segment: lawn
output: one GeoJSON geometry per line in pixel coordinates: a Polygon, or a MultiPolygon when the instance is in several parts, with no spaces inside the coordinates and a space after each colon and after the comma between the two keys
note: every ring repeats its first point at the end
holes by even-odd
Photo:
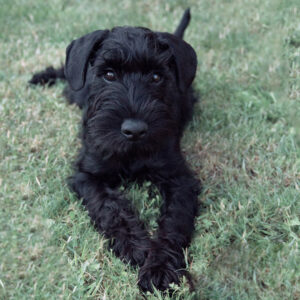
{"type": "MultiPolygon", "coordinates": [[[[192,20],[185,37],[197,52],[199,64],[194,86],[201,99],[197,105],[195,115],[185,134],[182,145],[188,161],[203,183],[204,189],[199,198],[200,214],[197,220],[193,242],[187,252],[188,269],[194,278],[196,290],[191,294],[185,279],[171,298],[157,292],[147,299],[300,299],[300,26],[300,9],[298,0],[190,0],[186,1],[76,0],[0,0],[0,239],[0,299],[143,299],[137,288],[137,271],[119,260],[107,249],[105,239],[94,230],[86,213],[76,198],[67,188],[66,179],[72,172],[72,164],[79,147],[78,133],[81,113],[76,107],[67,105],[61,94],[64,84],[60,83],[50,88],[29,87],[27,83],[33,73],[49,65],[60,66],[64,61],[65,48],[71,40],[91,31],[121,25],[143,26],[162,31],[173,31],[186,7],[191,6],[192,20]]],[[[160,201],[159,195],[147,194],[147,182],[143,188],[131,187],[128,193],[150,227],[154,229],[160,201]]]]}

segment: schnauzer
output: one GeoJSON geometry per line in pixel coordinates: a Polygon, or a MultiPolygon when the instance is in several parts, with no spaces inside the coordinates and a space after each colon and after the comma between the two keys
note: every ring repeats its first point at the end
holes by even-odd
{"type": "Polygon", "coordinates": [[[179,25],[174,34],[163,32],[155,32],[143,27],[116,27],[111,30],[101,30],[95,31],[71,42],[66,51],[66,60],[64,68],[58,69],[51,67],[33,76],[30,83],[35,84],[53,84],[57,78],[66,79],[68,83],[64,93],[70,103],[75,103],[83,109],[82,147],[77,161],[75,174],[71,177],[70,184],[73,190],[83,202],[96,229],[109,239],[109,244],[116,255],[126,262],[140,267],[138,280],[138,284],[142,291],[153,291],[153,286],[160,290],[166,290],[170,283],[179,283],[181,275],[187,274],[183,248],[189,246],[194,228],[194,220],[197,213],[197,200],[201,185],[187,165],[180,148],[180,142],[185,126],[192,116],[193,107],[196,100],[191,87],[196,72],[197,62],[196,54],[192,47],[183,40],[183,34],[190,21],[190,13],[188,8],[184,14],[179,25]],[[129,202],[118,190],[124,179],[128,181],[150,181],[156,185],[163,199],[163,203],[156,233],[151,237],[129,202]]]}

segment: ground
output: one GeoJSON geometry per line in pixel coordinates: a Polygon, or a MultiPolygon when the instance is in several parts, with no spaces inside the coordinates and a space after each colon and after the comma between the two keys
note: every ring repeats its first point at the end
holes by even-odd
{"type": "MultiPolygon", "coordinates": [[[[80,122],[80,111],[76,107],[67,105],[61,94],[63,83],[47,89],[41,87],[31,88],[26,85],[32,73],[52,64],[58,67],[64,60],[65,48],[72,39],[97,29],[110,28],[117,25],[139,25],[162,31],[173,31],[186,7],[191,6],[192,20],[185,37],[197,52],[199,64],[194,87],[201,96],[195,116],[184,137],[183,148],[188,161],[203,181],[204,191],[199,198],[201,214],[197,219],[194,239],[187,253],[188,267],[196,283],[196,292],[189,294],[187,282],[183,282],[172,299],[300,299],[300,293],[300,131],[300,53],[299,2],[295,0],[284,1],[276,0],[236,0],[140,1],[118,0],[88,1],[0,0],[0,202],[0,299],[142,299],[137,288],[137,271],[124,264],[105,248],[106,241],[91,227],[87,214],[67,187],[66,179],[71,173],[72,163],[79,145],[77,134],[80,122]]],[[[154,229],[160,201],[155,193],[147,193],[147,182],[142,190],[133,185],[128,192],[145,219],[154,229]]],[[[171,299],[157,292],[147,299],[171,299]]]]}

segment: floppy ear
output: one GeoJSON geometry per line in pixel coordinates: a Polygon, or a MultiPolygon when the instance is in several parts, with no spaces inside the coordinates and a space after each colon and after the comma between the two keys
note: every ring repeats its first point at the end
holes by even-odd
{"type": "Polygon", "coordinates": [[[104,39],[108,32],[108,30],[99,30],[88,34],[78,39],[72,41],[71,44],[67,47],[66,52],[65,74],[66,78],[69,83],[71,88],[76,91],[82,89],[85,83],[86,76],[89,60],[93,52],[99,45],[104,39]]]}
{"type": "Polygon", "coordinates": [[[161,38],[162,36],[162,41],[169,45],[173,55],[173,59],[175,64],[175,70],[179,88],[182,93],[191,85],[196,73],[197,63],[197,57],[195,52],[193,48],[187,43],[183,40],[172,34],[168,33],[160,33],[161,38]]]}

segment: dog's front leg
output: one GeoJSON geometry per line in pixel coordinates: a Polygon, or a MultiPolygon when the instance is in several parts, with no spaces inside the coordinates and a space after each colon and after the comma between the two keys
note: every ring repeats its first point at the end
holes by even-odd
{"type": "Polygon", "coordinates": [[[83,203],[88,211],[88,213],[96,228],[99,232],[104,234],[109,240],[109,245],[117,256],[133,265],[143,265],[149,249],[150,241],[147,233],[142,222],[136,217],[127,199],[117,191],[108,187],[109,186],[88,174],[79,172],[72,178],[71,185],[79,197],[83,199],[83,203]]]}
{"type": "Polygon", "coordinates": [[[159,188],[165,201],[162,210],[161,216],[158,222],[159,226],[156,237],[153,241],[144,265],[140,270],[139,277],[139,286],[143,291],[152,290],[152,284],[160,290],[164,290],[168,288],[170,283],[179,283],[179,277],[185,273],[184,248],[188,246],[190,242],[194,228],[194,219],[197,213],[197,198],[199,191],[199,183],[186,168],[186,172],[182,172],[158,183],[159,188]]]}

